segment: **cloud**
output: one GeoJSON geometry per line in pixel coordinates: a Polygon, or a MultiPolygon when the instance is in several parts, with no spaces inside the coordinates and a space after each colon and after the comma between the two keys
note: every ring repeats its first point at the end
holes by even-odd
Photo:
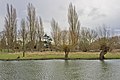
{"type": "Polygon", "coordinates": [[[107,15],[104,13],[98,8],[94,8],[96,7],[92,8],[87,8],[81,9],[78,11],[78,15],[81,17],[85,17],[90,18],[94,20],[102,18],[105,18],[107,15]]]}
{"type": "Polygon", "coordinates": [[[88,16],[92,16],[96,15],[100,13],[98,8],[94,8],[90,9],[90,12],[88,14],[88,16]]]}
{"type": "Polygon", "coordinates": [[[91,18],[95,20],[96,19],[102,18],[105,18],[107,15],[104,13],[98,8],[94,8],[90,9],[90,12],[88,13],[88,17],[93,17],[91,18]]]}
{"type": "Polygon", "coordinates": [[[78,11],[78,15],[80,16],[84,16],[85,14],[85,9],[81,9],[79,10],[78,11]]]}

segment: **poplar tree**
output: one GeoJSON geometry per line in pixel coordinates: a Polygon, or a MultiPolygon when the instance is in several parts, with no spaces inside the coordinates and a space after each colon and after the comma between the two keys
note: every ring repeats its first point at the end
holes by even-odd
{"type": "Polygon", "coordinates": [[[74,49],[74,47],[75,49],[79,41],[80,28],[80,24],[77,13],[75,8],[76,7],[71,4],[73,3],[70,3],[68,10],[68,21],[69,25],[70,39],[70,45],[74,46],[73,47],[73,51],[74,49]]]}
{"type": "Polygon", "coordinates": [[[8,52],[10,48],[11,49],[14,50],[15,45],[16,43],[17,29],[17,18],[16,20],[17,16],[16,13],[16,9],[12,7],[14,6],[7,4],[7,13],[5,19],[5,31],[7,43],[8,52]]]}

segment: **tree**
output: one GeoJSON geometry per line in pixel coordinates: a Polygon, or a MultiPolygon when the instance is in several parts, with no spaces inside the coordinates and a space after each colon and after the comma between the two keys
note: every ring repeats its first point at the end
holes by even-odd
{"type": "Polygon", "coordinates": [[[37,19],[36,22],[36,27],[37,39],[37,44],[38,46],[37,47],[39,52],[41,50],[42,52],[43,45],[42,38],[43,40],[44,30],[43,25],[41,17],[39,17],[39,22],[37,19]]]}
{"type": "Polygon", "coordinates": [[[68,56],[71,48],[72,49],[74,50],[77,46],[79,41],[79,39],[80,35],[79,37],[80,31],[80,24],[78,18],[78,16],[76,12],[75,7],[72,6],[72,4],[69,5],[68,13],[68,17],[69,27],[69,31],[61,31],[60,27],[59,27],[57,22],[56,22],[53,18],[51,23],[52,31],[52,37],[54,41],[56,47],[63,49],[63,50],[65,53],[65,59],[68,59],[68,56]]]}
{"type": "Polygon", "coordinates": [[[61,37],[60,35],[61,43],[60,41],[61,44],[60,45],[62,49],[65,53],[65,58],[67,61],[68,57],[71,47],[71,45],[69,43],[69,31],[65,30],[64,30],[62,31],[61,32],[61,37]]]}
{"type": "Polygon", "coordinates": [[[36,25],[35,27],[36,19],[36,13],[35,8],[30,2],[27,7],[28,14],[27,18],[28,28],[30,41],[29,42],[30,46],[29,46],[31,50],[34,48],[36,35],[36,25]]]}
{"type": "Polygon", "coordinates": [[[55,46],[56,51],[60,43],[60,34],[61,30],[60,27],[59,27],[57,22],[53,19],[52,19],[51,24],[51,28],[52,32],[51,33],[55,46]]]}
{"type": "Polygon", "coordinates": [[[77,45],[79,41],[80,27],[80,23],[78,19],[78,16],[76,11],[75,6],[72,5],[72,3],[70,3],[68,11],[68,21],[69,25],[70,39],[70,43],[73,47],[73,51],[75,47],[76,48],[77,45]]]}
{"type": "Polygon", "coordinates": [[[110,39],[111,43],[109,44],[111,44],[110,49],[111,52],[113,49],[120,49],[120,36],[112,36],[110,39]]]}
{"type": "Polygon", "coordinates": [[[91,44],[96,40],[97,36],[97,35],[96,31],[92,30],[93,29],[85,28],[85,27],[81,29],[80,38],[80,46],[81,50],[85,52],[91,49],[91,44]]]}
{"type": "Polygon", "coordinates": [[[2,52],[2,49],[6,49],[6,40],[5,31],[1,31],[0,34],[0,48],[2,52]]]}
{"type": "Polygon", "coordinates": [[[49,37],[46,33],[43,37],[44,41],[44,48],[48,48],[51,49],[51,43],[52,39],[50,37],[50,35],[49,37]]]}
{"type": "Polygon", "coordinates": [[[25,57],[25,51],[26,51],[25,47],[25,43],[27,35],[26,30],[26,24],[24,19],[22,19],[21,22],[21,28],[20,32],[22,39],[22,45],[23,53],[23,57],[25,57]]]}
{"type": "Polygon", "coordinates": [[[16,9],[12,7],[14,6],[10,5],[10,7],[8,3],[7,6],[7,14],[5,18],[5,32],[7,41],[8,51],[10,50],[8,49],[12,49],[13,51],[14,47],[13,47],[16,43],[17,29],[17,25],[16,27],[17,23],[16,17],[17,19],[16,13],[16,9]]]}
{"type": "Polygon", "coordinates": [[[110,39],[110,33],[108,29],[107,31],[107,28],[104,24],[103,26],[99,28],[99,34],[98,32],[99,37],[98,35],[99,39],[99,43],[101,52],[100,53],[100,60],[103,60],[104,59],[104,55],[107,54],[108,50],[109,51],[110,46],[110,42],[109,37],[110,39]]]}
{"type": "Polygon", "coordinates": [[[65,59],[68,59],[68,55],[70,51],[69,38],[69,31],[65,30],[62,31],[58,25],[58,23],[53,19],[52,18],[51,26],[52,32],[51,32],[53,40],[54,40],[55,45],[56,49],[57,49],[61,50],[65,52],[65,59]]]}

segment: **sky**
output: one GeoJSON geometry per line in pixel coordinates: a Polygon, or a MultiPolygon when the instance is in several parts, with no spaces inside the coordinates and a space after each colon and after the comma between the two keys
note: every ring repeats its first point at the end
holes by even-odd
{"type": "Polygon", "coordinates": [[[78,14],[81,25],[81,27],[86,27],[94,29],[104,24],[109,28],[115,32],[115,33],[119,34],[120,32],[120,13],[120,0],[0,0],[0,30],[1,32],[4,28],[4,18],[6,15],[6,5],[7,3],[12,4],[15,9],[16,7],[17,13],[17,19],[18,27],[20,27],[20,22],[22,18],[26,18],[27,14],[27,7],[28,3],[32,3],[33,5],[36,9],[37,16],[40,16],[42,18],[44,27],[46,33],[50,33],[51,28],[51,24],[50,23],[53,17],[57,22],[58,22],[60,27],[63,29],[68,29],[69,25],[68,23],[68,19],[67,17],[69,4],[72,3],[75,7],[78,14]]]}

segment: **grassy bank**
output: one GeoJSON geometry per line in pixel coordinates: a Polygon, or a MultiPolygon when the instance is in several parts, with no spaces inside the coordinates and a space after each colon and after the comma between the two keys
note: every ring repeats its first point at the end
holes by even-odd
{"type": "MultiPolygon", "coordinates": [[[[64,52],[35,52],[33,53],[27,52],[25,57],[22,57],[22,52],[18,52],[20,53],[1,53],[0,55],[0,59],[3,60],[13,60],[17,59],[18,55],[20,58],[18,59],[64,59],[64,52]]],[[[99,57],[99,52],[71,52],[69,55],[69,59],[98,59],[99,57]]],[[[120,53],[109,53],[105,55],[105,58],[108,59],[120,59],[120,53]]]]}

